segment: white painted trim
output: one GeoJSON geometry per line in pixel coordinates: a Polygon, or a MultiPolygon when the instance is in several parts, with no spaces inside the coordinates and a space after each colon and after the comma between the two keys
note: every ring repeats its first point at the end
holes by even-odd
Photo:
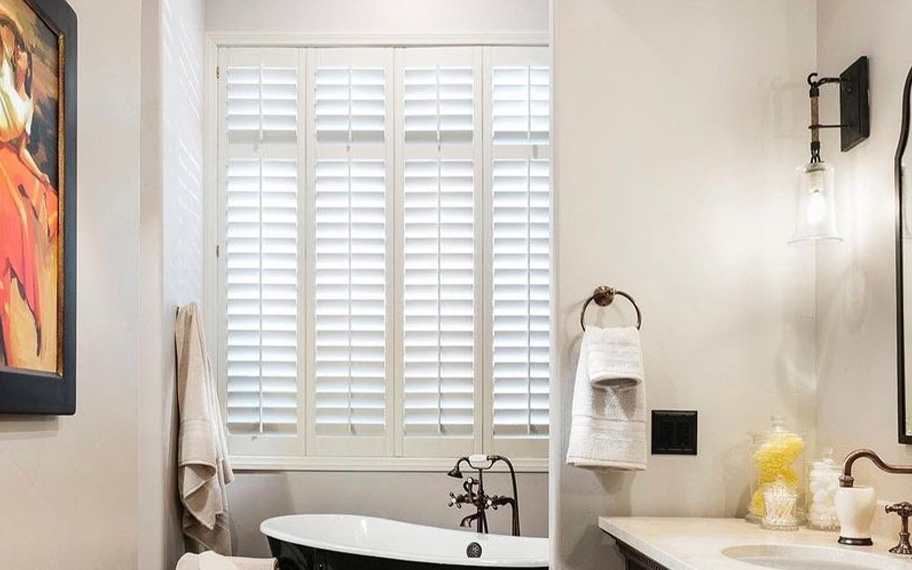
{"type": "MultiPolygon", "coordinates": [[[[248,456],[231,456],[232,468],[236,471],[269,471],[273,470],[292,471],[387,472],[446,472],[453,467],[455,459],[450,457],[442,458],[365,457],[314,457],[248,456]]],[[[522,473],[548,473],[548,458],[520,458],[512,460],[515,470],[522,473]]],[[[493,471],[505,471],[504,466],[498,465],[493,471]]]]}
{"type": "Polygon", "coordinates": [[[560,204],[560,147],[559,124],[556,115],[559,93],[557,87],[560,72],[554,47],[561,39],[558,33],[561,0],[549,0],[549,36],[551,79],[551,122],[550,129],[552,161],[551,166],[552,201],[551,206],[551,220],[552,236],[551,247],[552,259],[551,292],[550,368],[549,409],[549,469],[548,534],[550,541],[550,569],[559,570],[563,568],[561,536],[561,470],[564,464],[563,449],[564,439],[562,421],[561,373],[562,355],[557,344],[558,338],[556,331],[560,323],[558,309],[561,300],[559,288],[560,284],[561,264],[558,245],[561,229],[557,223],[560,204]]]}
{"type": "Polygon", "coordinates": [[[322,34],[280,33],[210,32],[206,34],[207,41],[221,47],[363,47],[476,46],[549,46],[549,33],[501,33],[497,32],[483,33],[419,34],[342,34],[326,33],[322,34]]]}
{"type": "MultiPolygon", "coordinates": [[[[205,56],[203,72],[203,106],[203,138],[204,144],[203,155],[203,272],[203,306],[204,322],[211,362],[218,363],[219,339],[218,315],[220,308],[218,293],[218,260],[214,253],[219,243],[218,189],[219,169],[218,140],[219,136],[218,107],[219,88],[216,73],[219,63],[217,44],[207,39],[204,46],[205,56]]],[[[226,402],[224,383],[218,382],[220,402],[226,402]]],[[[225,418],[227,411],[223,404],[222,413],[225,418]]]]}

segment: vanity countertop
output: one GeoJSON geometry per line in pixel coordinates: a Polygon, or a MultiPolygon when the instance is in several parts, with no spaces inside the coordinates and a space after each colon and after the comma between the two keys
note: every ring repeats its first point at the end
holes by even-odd
{"type": "MultiPolygon", "coordinates": [[[[764,544],[790,546],[819,546],[849,549],[884,556],[892,561],[898,557],[887,552],[894,545],[875,537],[873,547],[845,547],[837,544],[837,533],[811,530],[804,528],[793,532],[765,530],[742,519],[698,518],[608,517],[599,517],[599,527],[608,534],[671,570],[758,570],[758,566],[729,558],[722,553],[724,549],[735,546],[764,544]]],[[[908,566],[912,570],[912,560],[908,566]]]]}

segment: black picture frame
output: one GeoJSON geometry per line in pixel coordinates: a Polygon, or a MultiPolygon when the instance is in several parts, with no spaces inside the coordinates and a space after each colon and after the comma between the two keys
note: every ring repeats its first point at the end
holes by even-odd
{"type": "Polygon", "coordinates": [[[76,410],[76,284],[77,108],[77,15],[65,0],[23,0],[58,37],[60,71],[59,110],[61,120],[58,128],[61,160],[60,171],[63,175],[63,182],[60,186],[58,211],[62,253],[61,274],[58,278],[63,290],[58,296],[63,306],[58,307],[60,334],[59,374],[0,367],[0,414],[73,415],[76,410]]]}

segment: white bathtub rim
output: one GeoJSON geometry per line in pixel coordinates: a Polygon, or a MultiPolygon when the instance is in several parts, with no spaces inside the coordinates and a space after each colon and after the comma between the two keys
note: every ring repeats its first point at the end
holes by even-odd
{"type": "Polygon", "coordinates": [[[288,543],[328,551],[344,553],[376,558],[441,565],[441,564],[474,567],[544,568],[549,566],[549,547],[547,538],[527,537],[517,537],[488,534],[434,527],[389,519],[356,515],[321,514],[273,516],[260,524],[260,532],[265,535],[288,543]],[[430,529],[434,531],[449,534],[459,534],[465,546],[474,541],[482,545],[483,553],[481,558],[468,558],[463,550],[457,555],[450,557],[412,552],[404,552],[391,549],[372,548],[334,542],[303,536],[275,527],[281,523],[303,518],[324,520],[326,524],[349,522],[353,520],[366,521],[373,521],[380,524],[389,524],[402,525],[405,533],[410,529],[430,529]],[[484,546],[486,542],[520,540],[542,545],[543,558],[491,556],[485,557],[484,546]]]}

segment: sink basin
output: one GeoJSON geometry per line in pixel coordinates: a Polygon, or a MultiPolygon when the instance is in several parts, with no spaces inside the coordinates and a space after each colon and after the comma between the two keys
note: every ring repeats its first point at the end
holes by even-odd
{"type": "Polygon", "coordinates": [[[782,570],[911,570],[912,564],[886,556],[855,551],[834,547],[791,546],[781,545],[746,545],[727,548],[721,551],[726,557],[760,567],[782,570]]]}

